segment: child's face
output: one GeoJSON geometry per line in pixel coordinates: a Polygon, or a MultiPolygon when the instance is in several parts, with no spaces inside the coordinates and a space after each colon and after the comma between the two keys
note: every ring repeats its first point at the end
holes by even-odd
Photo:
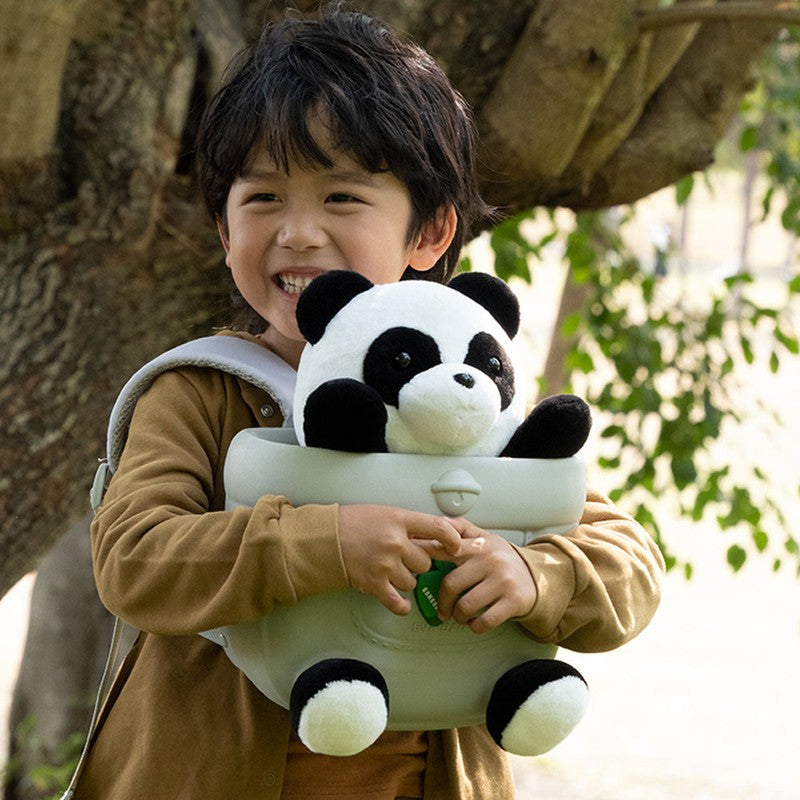
{"type": "MultiPolygon", "coordinates": [[[[304,341],[296,325],[295,310],[300,291],[318,274],[335,269],[355,270],[377,284],[398,281],[408,265],[421,270],[432,268],[453,237],[449,228],[434,242],[431,232],[424,232],[414,241],[408,241],[412,205],[407,187],[392,173],[370,173],[344,153],[328,149],[334,163],[331,169],[303,167],[292,163],[287,175],[264,153],[256,153],[244,174],[233,183],[227,199],[227,226],[220,225],[220,233],[235,283],[246,301],[270,324],[262,339],[288,362],[296,366],[304,341]]],[[[454,213],[447,218],[454,224],[454,213]]]]}

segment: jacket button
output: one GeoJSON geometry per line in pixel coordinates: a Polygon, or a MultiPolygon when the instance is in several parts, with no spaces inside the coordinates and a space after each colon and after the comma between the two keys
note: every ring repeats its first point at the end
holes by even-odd
{"type": "Polygon", "coordinates": [[[260,411],[263,417],[268,418],[274,415],[274,408],[271,404],[265,404],[261,406],[260,411]]]}
{"type": "Polygon", "coordinates": [[[277,779],[274,773],[266,773],[263,780],[264,784],[269,787],[274,787],[277,783],[277,779]]]}

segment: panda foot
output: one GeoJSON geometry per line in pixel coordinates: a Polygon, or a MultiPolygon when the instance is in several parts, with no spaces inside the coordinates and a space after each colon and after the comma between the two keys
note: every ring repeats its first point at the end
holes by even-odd
{"type": "Polygon", "coordinates": [[[487,728],[497,744],[508,752],[523,756],[535,756],[547,752],[564,739],[577,725],[584,713],[588,700],[588,686],[577,670],[566,663],[555,660],[542,659],[527,662],[510,670],[499,679],[493,690],[487,709],[487,728]]]}
{"type": "Polygon", "coordinates": [[[386,728],[388,716],[388,690],[384,679],[378,670],[364,662],[347,659],[329,659],[318,663],[303,672],[296,681],[291,692],[290,711],[292,725],[301,742],[313,752],[337,756],[348,756],[362,751],[374,742],[386,728]]]}

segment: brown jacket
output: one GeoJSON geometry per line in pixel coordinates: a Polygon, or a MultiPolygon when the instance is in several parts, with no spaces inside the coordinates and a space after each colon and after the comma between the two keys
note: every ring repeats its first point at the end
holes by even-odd
{"type": "MultiPolygon", "coordinates": [[[[76,800],[279,799],[290,730],[288,713],[262,696],[228,660],[221,648],[196,635],[199,630],[261,618],[277,603],[290,604],[308,595],[345,588],[348,583],[337,540],[337,506],[291,506],[284,497],[266,496],[252,508],[224,509],[222,468],[230,439],[244,427],[281,425],[276,403],[264,392],[214,369],[186,368],[163,374],[138,402],[121,462],[91,528],[97,588],[110,611],[143,631],[118,674],[75,794],[76,800]]],[[[640,526],[597,494],[589,493],[582,523],[568,535],[544,537],[520,551],[528,563],[540,594],[531,613],[520,622],[538,638],[585,652],[613,649],[636,635],[649,621],[657,607],[663,562],[656,546],[640,526]]],[[[514,787],[504,754],[494,745],[483,726],[428,734],[425,800],[510,798],[514,787]]]]}

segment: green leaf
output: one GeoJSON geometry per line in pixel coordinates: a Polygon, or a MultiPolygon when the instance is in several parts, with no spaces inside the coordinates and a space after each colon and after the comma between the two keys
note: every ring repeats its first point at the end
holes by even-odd
{"type": "Polygon", "coordinates": [[[694,464],[691,458],[685,457],[677,457],[672,459],[671,466],[672,474],[678,489],[683,489],[695,481],[697,477],[697,472],[694,464]]]}
{"type": "Polygon", "coordinates": [[[726,555],[727,562],[736,573],[740,570],[746,561],[747,555],[746,551],[741,547],[737,545],[733,545],[728,548],[726,555]]]}
{"type": "Polygon", "coordinates": [[[739,144],[741,152],[746,152],[757,146],[758,143],[759,129],[753,126],[748,126],[743,129],[740,138],[739,144]]]}
{"type": "Polygon", "coordinates": [[[797,355],[800,351],[800,342],[798,342],[798,338],[786,333],[777,326],[774,331],[775,338],[791,353],[797,355]]]}
{"type": "Polygon", "coordinates": [[[600,434],[601,438],[605,439],[617,437],[624,436],[624,429],[619,425],[614,424],[606,426],[600,434]]]}
{"type": "Polygon", "coordinates": [[[750,272],[744,271],[727,276],[724,280],[724,283],[728,289],[740,284],[754,284],[754,277],[750,272]]]}
{"type": "Polygon", "coordinates": [[[753,538],[757,551],[763,553],[766,549],[769,542],[768,534],[762,530],[757,530],[753,532],[753,538]]]}
{"type": "Polygon", "coordinates": [[[533,212],[527,212],[515,217],[505,220],[494,228],[490,236],[489,242],[494,255],[494,269],[496,274],[504,280],[508,280],[512,276],[520,277],[530,283],[531,278],[528,263],[528,257],[535,252],[534,248],[521,233],[520,225],[523,220],[531,217],[533,212]]]}
{"type": "Polygon", "coordinates": [[[754,361],[754,354],[751,342],[743,334],[740,338],[740,343],[743,355],[748,365],[752,365],[754,361]]]}
{"type": "Polygon", "coordinates": [[[787,205],[781,214],[781,223],[786,230],[797,233],[800,232],[800,198],[793,198],[787,205]]]}
{"type": "Polygon", "coordinates": [[[681,179],[675,184],[676,194],[676,201],[678,205],[684,205],[691,195],[694,185],[694,175],[691,174],[681,179]]]}
{"type": "Polygon", "coordinates": [[[569,314],[565,319],[561,329],[562,336],[569,338],[576,335],[582,323],[584,315],[580,310],[569,314]]]}
{"type": "Polygon", "coordinates": [[[589,374],[594,371],[594,361],[588,353],[581,351],[571,351],[565,360],[565,364],[568,370],[576,370],[585,374],[589,374]]]}

